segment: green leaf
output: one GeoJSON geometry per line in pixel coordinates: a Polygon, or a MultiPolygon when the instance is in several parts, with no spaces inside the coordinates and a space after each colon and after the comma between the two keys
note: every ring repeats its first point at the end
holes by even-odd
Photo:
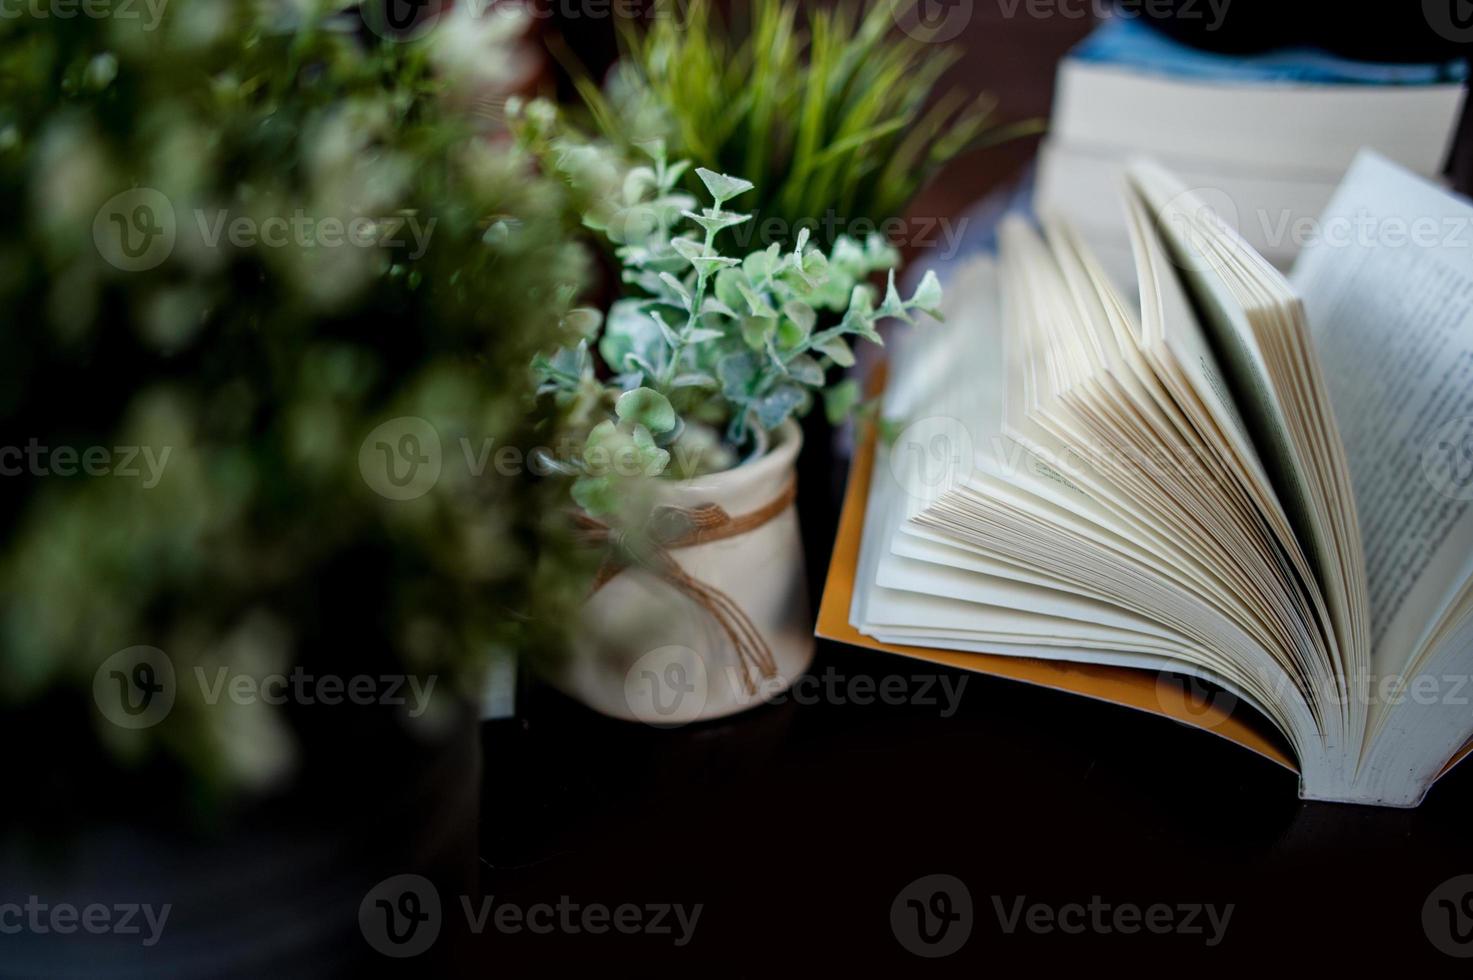
{"type": "Polygon", "coordinates": [[[719,256],[706,256],[697,258],[691,260],[692,264],[702,276],[709,277],[715,274],[721,269],[733,267],[739,264],[738,260],[719,256]]]}
{"type": "Polygon", "coordinates": [[[846,235],[839,238],[835,243],[830,256],[830,264],[852,278],[858,280],[869,272],[865,252],[856,240],[846,235]]]}
{"type": "Polygon", "coordinates": [[[667,146],[663,139],[656,138],[637,142],[636,146],[644,152],[656,163],[663,166],[667,158],[667,146]]]}
{"type": "Polygon", "coordinates": [[[649,430],[641,425],[636,425],[632,434],[632,443],[640,458],[642,476],[655,477],[664,472],[670,462],[670,453],[656,445],[653,437],[649,430]]]}
{"type": "Polygon", "coordinates": [[[752,219],[750,214],[743,214],[707,209],[704,213],[698,214],[688,210],[682,212],[683,216],[695,222],[713,236],[726,229],[743,224],[752,219]]]}
{"type": "Polygon", "coordinates": [[[701,372],[689,372],[675,376],[671,384],[671,389],[692,388],[715,388],[719,386],[717,379],[712,375],[701,372]]]}
{"type": "Polygon", "coordinates": [[[663,272],[658,275],[660,280],[679,301],[680,305],[688,312],[692,311],[693,297],[685,285],[668,272],[663,272]]]}
{"type": "Polygon", "coordinates": [[[605,320],[601,310],[594,308],[581,307],[570,310],[563,318],[563,326],[576,332],[583,337],[590,340],[596,337],[605,320]]]}
{"type": "Polygon", "coordinates": [[[707,257],[708,253],[704,245],[692,239],[684,237],[679,237],[671,240],[670,245],[675,251],[688,261],[693,262],[697,259],[707,257]]]}
{"type": "Polygon", "coordinates": [[[653,322],[657,325],[666,346],[672,350],[680,346],[680,337],[661,315],[658,310],[650,310],[649,315],[653,322]]]}
{"type": "Polygon", "coordinates": [[[847,419],[860,399],[860,387],[855,379],[846,379],[824,391],[825,409],[826,415],[830,423],[837,426],[847,419]]]}
{"type": "Polygon", "coordinates": [[[666,167],[661,182],[661,189],[668,192],[676,186],[690,166],[690,161],[682,160],[666,167]]]}
{"type": "Polygon", "coordinates": [[[787,362],[786,367],[789,377],[795,381],[812,388],[821,388],[824,383],[824,372],[816,360],[807,355],[800,355],[787,362]]]}
{"type": "Polygon", "coordinates": [[[714,292],[717,299],[728,308],[735,309],[744,305],[745,296],[740,286],[745,284],[745,278],[742,272],[732,269],[724,269],[716,275],[714,292]]]}
{"type": "Polygon", "coordinates": [[[866,240],[865,249],[869,267],[873,270],[892,267],[900,263],[900,254],[883,235],[872,233],[866,240]]]}
{"type": "Polygon", "coordinates": [[[619,496],[615,489],[613,480],[606,475],[596,477],[582,477],[574,481],[571,490],[571,495],[576,504],[592,517],[605,517],[616,513],[618,509],[619,496]]]}
{"type": "Polygon", "coordinates": [[[770,394],[758,400],[755,407],[758,422],[766,429],[771,430],[777,428],[803,404],[807,397],[803,389],[797,385],[787,384],[779,387],[770,394]]]}
{"type": "Polygon", "coordinates": [[[855,357],[848,343],[841,337],[835,337],[815,345],[815,349],[828,356],[837,364],[842,367],[852,367],[855,362],[855,357]]]}
{"type": "Polygon", "coordinates": [[[676,417],[673,407],[664,395],[646,386],[624,393],[616,401],[615,412],[620,420],[642,425],[654,433],[668,432],[676,426],[676,417]]]}
{"type": "Polygon", "coordinates": [[[828,278],[829,272],[827,259],[821,251],[815,248],[810,250],[794,263],[800,276],[809,287],[816,287],[820,285],[828,278]]]}
{"type": "Polygon", "coordinates": [[[717,204],[718,209],[727,201],[753,189],[754,185],[747,180],[713,172],[704,168],[699,168],[695,171],[717,204]]]}
{"type": "Polygon", "coordinates": [[[776,258],[772,253],[759,251],[749,254],[742,263],[743,272],[751,282],[760,283],[765,281],[774,269],[776,258]]]}
{"type": "Polygon", "coordinates": [[[777,243],[772,243],[765,252],[769,275],[774,275],[778,274],[789,260],[781,251],[781,246],[777,243]]]}
{"type": "Polygon", "coordinates": [[[908,323],[914,323],[913,318],[909,315],[896,287],[895,276],[895,271],[891,269],[889,275],[887,288],[884,300],[877,314],[880,318],[890,317],[903,320],[908,323]]]}
{"type": "Polygon", "coordinates": [[[592,452],[601,450],[607,453],[613,452],[624,438],[623,434],[612,420],[607,419],[594,426],[585,440],[585,455],[592,452]]]}
{"type": "Polygon", "coordinates": [[[701,327],[697,327],[690,330],[685,337],[685,343],[690,344],[699,344],[722,339],[725,335],[723,331],[715,329],[701,327]]]}
{"type": "Polygon", "coordinates": [[[766,354],[768,362],[774,370],[781,374],[786,374],[786,360],[778,348],[775,337],[769,337],[764,352],[766,354]]]}
{"type": "Polygon", "coordinates": [[[559,348],[550,358],[540,354],[535,357],[533,363],[534,374],[540,382],[554,382],[557,388],[575,388],[584,377],[592,372],[591,360],[588,355],[587,341],[583,341],[575,348],[559,348]]]}
{"type": "Polygon", "coordinates": [[[921,309],[936,318],[941,319],[939,309],[943,300],[943,290],[939,280],[934,270],[929,270],[922,279],[911,301],[911,305],[921,309]]]}
{"type": "Polygon", "coordinates": [[[816,314],[813,308],[806,303],[798,300],[791,300],[783,305],[783,312],[800,330],[804,339],[811,333],[816,323],[816,314]]]}
{"type": "Polygon", "coordinates": [[[784,350],[792,350],[801,346],[807,339],[808,335],[804,333],[799,325],[785,318],[779,322],[776,339],[778,346],[784,350]]]}
{"type": "Polygon", "coordinates": [[[745,317],[742,321],[741,328],[743,339],[751,349],[759,351],[764,348],[768,339],[777,328],[778,323],[777,319],[769,317],[745,317]]]}
{"type": "Polygon", "coordinates": [[[634,205],[643,200],[646,194],[658,188],[655,172],[648,167],[634,167],[625,175],[622,191],[624,205],[634,205]]]}
{"type": "Polygon", "coordinates": [[[739,352],[722,357],[717,363],[717,375],[725,395],[734,400],[746,397],[750,392],[758,373],[759,362],[757,356],[750,352],[739,352]]]}
{"type": "Polygon", "coordinates": [[[875,318],[869,318],[850,320],[846,318],[843,327],[849,332],[870,342],[883,346],[884,342],[882,335],[875,329],[875,318]]]}
{"type": "Polygon", "coordinates": [[[731,319],[740,319],[739,315],[731,307],[715,296],[707,296],[703,303],[702,316],[719,316],[731,319]]]}
{"type": "Polygon", "coordinates": [[[641,302],[633,300],[620,300],[613,304],[608,314],[604,334],[599,343],[598,350],[604,361],[616,372],[629,371],[632,357],[649,365],[659,365],[668,343],[662,334],[658,318],[641,302]]]}
{"type": "Polygon", "coordinates": [[[735,281],[736,287],[747,303],[751,315],[766,318],[776,318],[778,314],[765,297],[756,291],[743,280],[739,279],[735,281]]]}

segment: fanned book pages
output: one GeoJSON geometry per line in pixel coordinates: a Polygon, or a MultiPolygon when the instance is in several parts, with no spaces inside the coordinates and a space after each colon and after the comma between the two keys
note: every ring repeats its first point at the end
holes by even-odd
{"type": "Polygon", "coordinates": [[[1122,292],[1066,221],[1007,219],[997,260],[980,259],[953,277],[943,326],[914,331],[892,365],[883,412],[896,434],[857,458],[818,631],[823,635],[1040,683],[1150,710],[1205,727],[1298,770],[1303,798],[1411,807],[1467,750],[1473,727],[1473,325],[1473,207],[1370,153],[1360,155],[1286,280],[1169,173],[1148,161],[1132,165],[1123,195],[1139,297],[1122,292]],[[1238,711],[1184,709],[1163,695],[1167,679],[1202,685],[1238,711]]]}

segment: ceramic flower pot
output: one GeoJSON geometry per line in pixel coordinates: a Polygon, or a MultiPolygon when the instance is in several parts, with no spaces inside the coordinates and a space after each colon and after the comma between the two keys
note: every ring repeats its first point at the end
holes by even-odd
{"type": "Polygon", "coordinates": [[[760,705],[785,689],[811,664],[814,647],[798,518],[794,504],[795,462],[803,441],[800,430],[790,420],[774,433],[769,451],[758,459],[721,473],[661,484],[657,501],[663,512],[683,520],[685,531],[668,540],[653,563],[607,570],[584,605],[570,655],[541,668],[546,678],[556,687],[605,715],[659,725],[675,725],[722,717],[760,705]]]}

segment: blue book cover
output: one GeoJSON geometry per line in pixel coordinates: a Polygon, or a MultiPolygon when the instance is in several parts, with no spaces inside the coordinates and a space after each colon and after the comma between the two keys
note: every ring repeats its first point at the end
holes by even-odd
{"type": "Polygon", "coordinates": [[[1467,81],[1467,64],[1463,59],[1437,64],[1393,64],[1351,60],[1317,49],[1304,47],[1279,49],[1257,54],[1225,54],[1203,51],[1177,42],[1136,18],[1117,16],[1105,21],[1070,54],[1071,58],[1168,76],[1178,79],[1232,84],[1283,83],[1394,85],[1420,85],[1462,83],[1467,81]]]}

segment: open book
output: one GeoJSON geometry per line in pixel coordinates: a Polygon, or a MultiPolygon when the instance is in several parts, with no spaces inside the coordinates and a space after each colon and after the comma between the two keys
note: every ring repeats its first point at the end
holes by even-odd
{"type": "Polygon", "coordinates": [[[892,367],[884,413],[901,434],[857,460],[851,489],[819,627],[821,634],[1103,697],[1207,727],[1299,770],[1303,798],[1410,806],[1464,753],[1473,733],[1473,278],[1473,207],[1368,152],[1356,160],[1287,281],[1165,170],[1146,162],[1132,166],[1120,213],[1130,232],[1137,282],[1115,284],[1066,223],[1046,219],[1041,233],[1019,217],[1004,224],[998,260],[981,259],[954,275],[941,328],[914,331],[892,367]]]}

